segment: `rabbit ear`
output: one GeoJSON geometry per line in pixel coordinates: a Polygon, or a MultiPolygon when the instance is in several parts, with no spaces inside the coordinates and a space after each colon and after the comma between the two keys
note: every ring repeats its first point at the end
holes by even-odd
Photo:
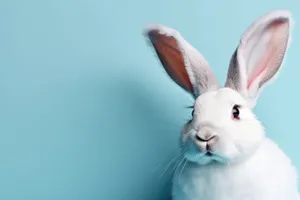
{"type": "Polygon", "coordinates": [[[171,28],[160,25],[152,25],[147,28],[146,34],[154,48],[164,68],[170,77],[180,86],[184,89],[192,94],[195,98],[200,95],[208,91],[218,89],[219,85],[213,73],[210,69],[208,64],[201,54],[188,43],[184,39],[179,32],[171,28]]]}
{"type": "Polygon", "coordinates": [[[255,106],[257,98],[265,85],[267,83],[276,75],[280,68],[286,52],[290,38],[290,32],[292,21],[290,13],[284,10],[277,11],[274,11],[264,15],[252,24],[247,30],[241,39],[238,47],[232,57],[229,68],[225,85],[241,93],[245,98],[249,100],[250,105],[255,106]]]}

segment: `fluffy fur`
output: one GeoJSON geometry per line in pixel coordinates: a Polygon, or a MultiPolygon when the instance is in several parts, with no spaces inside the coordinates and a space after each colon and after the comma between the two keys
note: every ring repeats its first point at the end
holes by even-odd
{"type": "Polygon", "coordinates": [[[151,25],[146,32],[161,62],[171,78],[179,85],[196,98],[193,108],[192,119],[184,125],[180,137],[181,154],[179,164],[173,178],[173,188],[172,192],[173,200],[300,200],[298,190],[297,173],[290,160],[278,146],[266,136],[263,127],[252,111],[261,92],[267,83],[277,75],[282,64],[290,40],[292,20],[290,12],[284,10],[278,10],[266,14],[255,21],[246,31],[232,57],[228,71],[227,80],[224,87],[220,87],[207,62],[200,53],[187,42],[183,38],[177,30],[161,25],[151,25]]]}

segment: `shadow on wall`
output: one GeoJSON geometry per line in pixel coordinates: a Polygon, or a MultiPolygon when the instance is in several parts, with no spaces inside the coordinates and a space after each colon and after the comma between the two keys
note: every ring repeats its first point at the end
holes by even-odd
{"type": "Polygon", "coordinates": [[[103,124],[105,130],[113,130],[105,137],[108,137],[103,144],[106,153],[102,155],[107,161],[104,168],[103,174],[109,176],[110,183],[105,186],[105,199],[120,200],[128,199],[135,200],[164,200],[171,199],[171,193],[172,173],[175,168],[174,164],[176,163],[174,159],[178,152],[178,143],[179,131],[185,120],[178,120],[174,114],[181,111],[175,109],[182,109],[169,102],[168,97],[160,97],[153,86],[153,90],[148,88],[145,82],[127,78],[125,77],[130,77],[123,74],[119,81],[109,88],[102,91],[111,91],[110,95],[105,95],[106,104],[104,113],[109,113],[109,116],[103,124]],[[173,159],[172,163],[169,162],[173,159]]]}

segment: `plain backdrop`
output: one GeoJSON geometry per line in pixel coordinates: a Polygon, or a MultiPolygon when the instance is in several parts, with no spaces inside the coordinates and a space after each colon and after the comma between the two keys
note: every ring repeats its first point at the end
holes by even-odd
{"type": "Polygon", "coordinates": [[[206,57],[220,82],[224,83],[229,61],[241,35],[254,19],[273,9],[290,9],[295,21],[292,42],[282,70],[276,81],[265,89],[254,112],[266,127],[267,135],[276,141],[291,158],[296,167],[300,172],[299,142],[300,138],[299,75],[300,30],[296,23],[300,21],[300,6],[298,0],[253,0],[249,1],[237,0],[188,0],[26,0],[0,0],[0,199],[11,200],[163,200],[169,199],[170,189],[170,176],[174,167],[170,165],[164,174],[165,167],[175,156],[178,151],[177,145],[180,128],[190,117],[190,110],[185,107],[193,104],[192,98],[168,78],[156,56],[143,35],[143,31],[148,23],[160,23],[178,29],[184,37],[206,57]]]}

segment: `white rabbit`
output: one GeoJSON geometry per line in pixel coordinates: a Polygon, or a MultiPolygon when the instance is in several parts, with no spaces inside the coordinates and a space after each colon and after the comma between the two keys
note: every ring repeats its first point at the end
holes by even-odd
{"type": "Polygon", "coordinates": [[[273,141],[266,137],[263,127],[252,112],[261,91],[279,71],[289,44],[292,25],[292,18],[290,12],[285,10],[276,10],[266,14],[255,21],[246,31],[240,41],[231,59],[226,82],[224,87],[220,87],[208,64],[198,51],[194,48],[183,38],[179,32],[171,28],[158,24],[151,25],[146,29],[146,34],[163,66],[170,77],[185,90],[192,94],[195,99],[191,120],[185,124],[180,137],[180,142],[182,153],[182,166],[178,167],[173,177],[172,200],[300,200],[297,183],[297,173],[289,158],[284,153],[273,141]]]}

